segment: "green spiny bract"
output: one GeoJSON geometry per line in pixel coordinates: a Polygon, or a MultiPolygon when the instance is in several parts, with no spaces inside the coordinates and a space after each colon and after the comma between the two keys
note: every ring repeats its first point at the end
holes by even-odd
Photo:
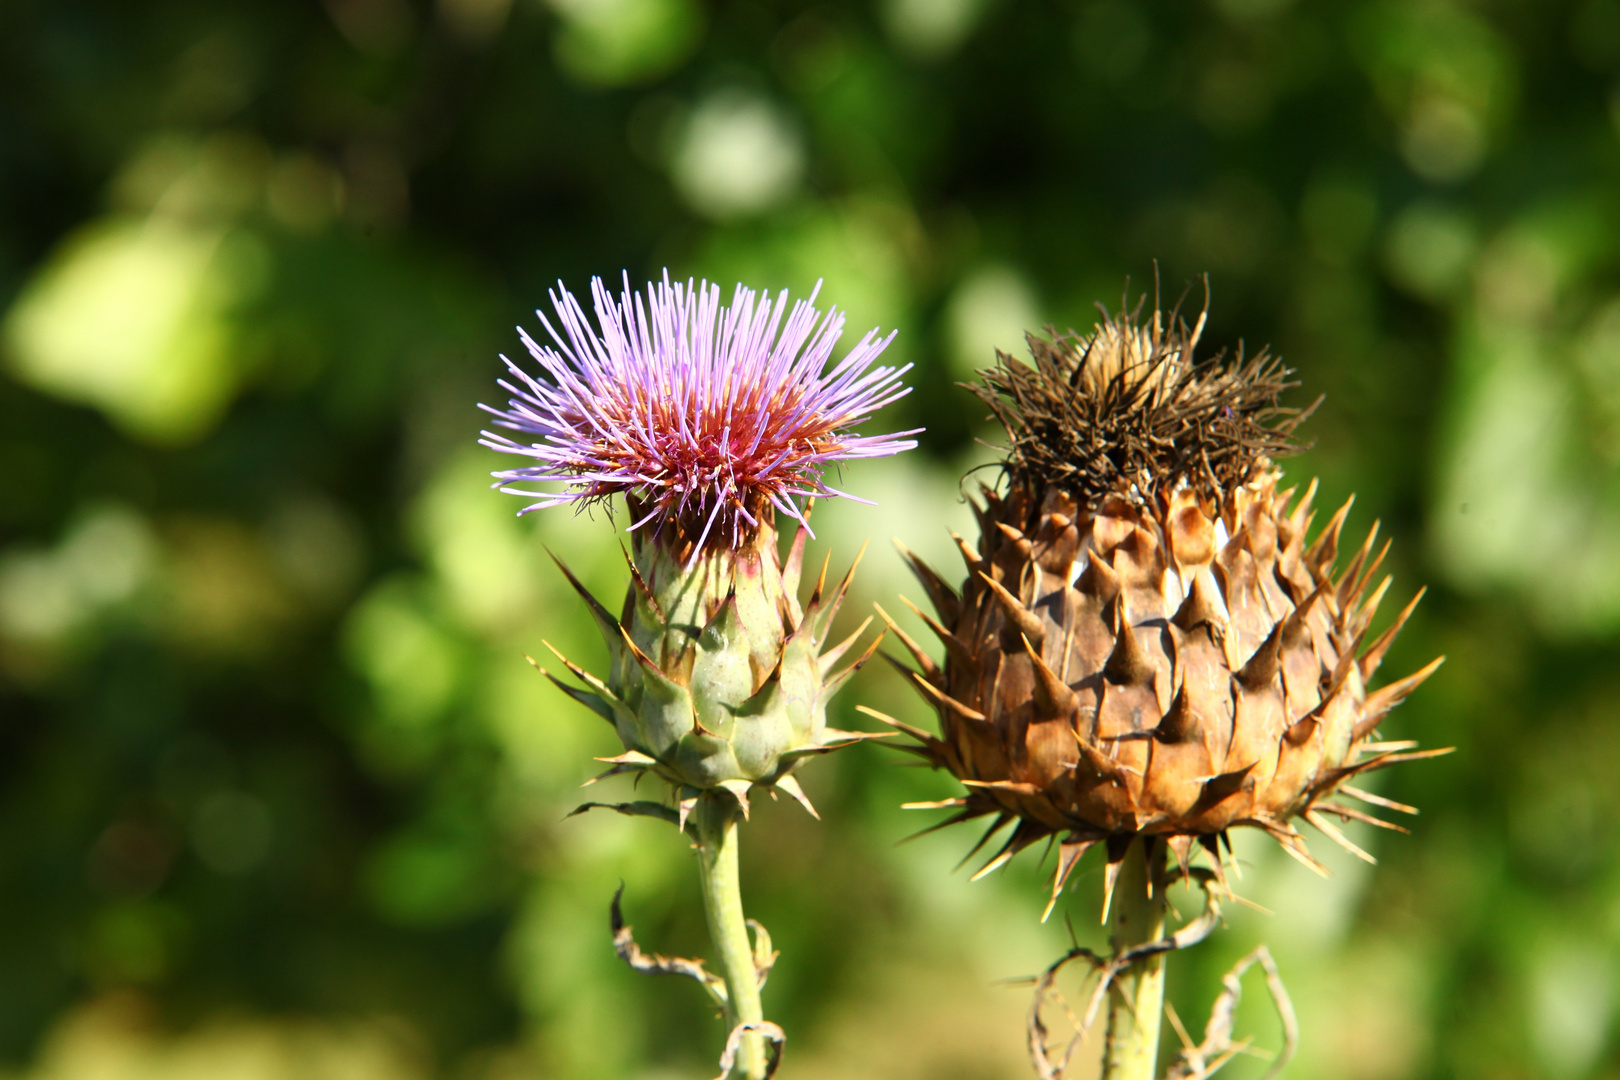
{"type": "MultiPolygon", "coordinates": [[[[681,826],[699,795],[722,788],[734,794],[746,814],[751,787],[780,788],[815,813],[791,772],[807,757],[840,748],[870,736],[826,726],[826,703],[876,649],[879,639],[845,666],[833,670],[870,623],[869,619],[837,645],[826,645],[831,625],[848,589],[855,567],[829,592],[825,565],[808,599],[801,605],[798,596],[806,532],[798,529],[785,563],[778,558],[776,533],[765,510],[759,530],[737,550],[705,548],[693,561],[690,546],[677,538],[632,536],[631,579],[620,617],[615,619],[564,566],[564,573],[589,606],[609,648],[610,666],[604,680],[557,656],[588,689],[571,686],[546,673],[563,690],[613,724],[626,750],[603,776],[652,772],[675,786],[681,826]]],[[[634,802],[616,809],[665,817],[660,808],[634,802]]]]}

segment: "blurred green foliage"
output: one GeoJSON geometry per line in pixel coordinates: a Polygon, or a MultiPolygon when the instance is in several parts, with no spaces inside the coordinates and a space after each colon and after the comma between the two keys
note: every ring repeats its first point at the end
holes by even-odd
{"type": "MultiPolygon", "coordinates": [[[[1350,1080],[1620,1076],[1620,662],[1620,0],[890,0],[812,5],[654,0],[328,0],[321,4],[6,0],[0,27],[0,1056],[26,1077],[668,1078],[709,1075],[720,1035],[695,988],[632,976],[608,949],[606,903],[619,879],[642,941],[664,951],[703,952],[691,861],[676,837],[649,821],[563,817],[614,736],[528,668],[542,636],[583,661],[600,656],[592,627],[543,554],[549,544],[609,598],[624,586],[608,523],[559,511],[523,519],[485,484],[495,456],[472,444],[504,350],[553,282],[671,273],[821,293],[866,327],[900,328],[890,355],[916,363],[915,392],[885,422],[928,427],[922,452],[848,468],[847,486],[882,505],[821,508],[835,566],[874,538],[848,618],[914,589],[887,548],[890,535],[953,567],[947,527],[967,528],[957,477],[986,457],[983,409],[953,384],[1040,325],[1081,326],[1130,287],[1212,293],[1208,342],[1272,344],[1300,371],[1299,403],[1327,394],[1294,477],[1321,476],[1328,503],[1359,491],[1353,530],[1379,518],[1394,540],[1395,597],[1434,585],[1391,660],[1396,674],[1444,651],[1451,661],[1385,728],[1460,753],[1387,776],[1384,793],[1425,808],[1410,837],[1354,835],[1384,860],[1368,868],[1317,842],[1338,876],[1321,882],[1247,837],[1245,891],[1277,914],[1233,913],[1228,931],[1172,964],[1172,997],[1190,1027],[1201,1023],[1222,970],[1257,940],[1271,941],[1302,1014],[1306,1042],[1294,1075],[1350,1080]]],[[[897,804],[951,794],[949,781],[864,748],[806,770],[821,825],[792,807],[762,806],[745,839],[748,902],[784,950],[766,1000],[790,1034],[787,1076],[963,1080],[1022,1076],[1023,988],[996,985],[1058,954],[1068,931],[1038,924],[1042,872],[1034,855],[974,886],[950,869],[971,838],[947,833],[896,847],[920,823],[897,804]]],[[[841,700],[840,727],[857,701],[930,723],[894,674],[871,667],[841,700]]],[[[1081,936],[1095,935],[1096,870],[1064,905],[1081,936]]],[[[1239,1020],[1266,1047],[1277,1031],[1256,989],[1239,1020]]]]}

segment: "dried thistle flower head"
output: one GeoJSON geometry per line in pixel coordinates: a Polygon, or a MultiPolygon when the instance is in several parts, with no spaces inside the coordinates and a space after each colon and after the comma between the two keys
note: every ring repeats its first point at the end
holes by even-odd
{"type": "Polygon", "coordinates": [[[1374,550],[1375,527],[1341,574],[1334,569],[1349,503],[1309,542],[1314,484],[1300,498],[1281,490],[1275,458],[1296,448],[1291,434],[1304,415],[1277,404],[1291,373],[1268,354],[1198,362],[1193,355],[1201,329],[1155,311],[1144,321],[1138,311],[1106,317],[1091,334],[1030,340],[1033,367],[1002,354],[976,390],[1005,425],[1009,440],[1002,490],[983,488],[977,545],[958,539],[968,574],[959,591],[915,558],[911,560],[939,615],[929,622],[946,647],[943,667],[902,634],[920,669],[911,675],[940,714],[940,737],[912,729],[926,758],[968,786],[952,820],[993,816],[991,831],[1015,826],[982,875],[1042,837],[1061,837],[1053,902],[1082,854],[1096,844],[1107,848],[1107,894],[1133,841],[1166,842],[1184,866],[1195,842],[1215,852],[1229,827],[1248,825],[1266,830],[1296,857],[1317,868],[1292,820],[1301,816],[1361,855],[1325,815],[1374,822],[1370,814],[1333,800],[1339,793],[1405,810],[1349,785],[1358,774],[1429,754],[1373,740],[1380,721],[1440,663],[1375,691],[1367,687],[1417,598],[1369,646],[1364,640],[1390,579],[1371,585],[1387,548],[1374,550]]]}
{"type": "Polygon", "coordinates": [[[1004,467],[1014,487],[1062,487],[1082,501],[1112,494],[1143,503],[1158,493],[1185,486],[1208,498],[1242,483],[1275,459],[1298,450],[1291,434],[1308,413],[1279,406],[1276,399],[1293,385],[1290,371],[1264,350],[1253,357],[1195,365],[1194,355],[1204,324],[1203,316],[1191,329],[1180,319],[1155,310],[1146,324],[1137,322],[1137,312],[1108,315],[1087,335],[1027,336],[1034,367],[1000,352],[997,366],[981,373],[981,385],[972,388],[1004,425],[1010,441],[1004,467]]]}
{"type": "Polygon", "coordinates": [[[562,660],[586,688],[556,683],[613,725],[627,750],[609,772],[657,773],[676,787],[681,825],[700,795],[724,788],[746,809],[752,786],[780,787],[804,801],[791,773],[804,759],[862,738],[825,726],[826,702],[873,650],[834,670],[861,632],[829,647],[831,623],[850,581],[829,589],[824,572],[803,604],[798,597],[809,498],[844,495],[824,481],[823,470],[841,461],[890,455],[915,446],[911,433],[863,437],[850,429],[909,391],[900,381],[908,367],[872,366],[892,338],[868,332],[841,360],[832,360],[844,316],[780,296],[774,303],[739,285],[728,307],[716,285],[672,284],[667,276],[641,296],[626,287],[618,303],[593,279],[596,328],[566,288],[552,295],[562,331],[541,316],[554,346],[523,339],[544,373],[536,379],[508,360],[508,408],[489,409],[499,426],[534,438],[526,444],[486,431],[483,444],[537,463],[497,473],[498,488],[536,499],[525,511],[625,496],[632,535],[631,584],[617,618],[570,576],[606,639],[612,660],[605,680],[562,660]],[[775,525],[778,510],[802,526],[786,559],[779,558],[775,525]],[[535,481],[564,483],[561,491],[537,492],[509,485],[535,481]]]}

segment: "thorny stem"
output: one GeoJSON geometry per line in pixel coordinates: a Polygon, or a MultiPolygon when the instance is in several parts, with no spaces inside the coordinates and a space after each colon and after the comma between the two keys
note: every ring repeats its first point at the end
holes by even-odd
{"type": "MultiPolygon", "coordinates": [[[[1110,998],[1102,1080],[1154,1080],[1164,998],[1164,952],[1144,958],[1116,977],[1110,998]]],[[[1136,842],[1127,853],[1115,888],[1110,924],[1112,944],[1116,957],[1131,948],[1163,938],[1167,907],[1163,844],[1156,844],[1150,858],[1145,842],[1136,842]]]]}
{"type": "MultiPolygon", "coordinates": [[[[740,896],[738,848],[738,826],[741,816],[740,810],[728,794],[711,793],[700,799],[692,815],[692,826],[698,841],[698,854],[703,900],[711,938],[718,951],[728,995],[726,1022],[728,1031],[743,1023],[760,1023],[764,1020],[759,987],[759,978],[740,896]]],[[[740,1045],[734,1075],[747,1080],[762,1080],[768,1074],[764,1039],[756,1033],[746,1033],[740,1045]]]]}

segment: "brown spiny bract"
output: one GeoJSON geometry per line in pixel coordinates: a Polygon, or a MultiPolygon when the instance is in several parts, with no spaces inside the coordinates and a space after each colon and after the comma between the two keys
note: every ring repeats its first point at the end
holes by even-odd
{"type": "Polygon", "coordinates": [[[1364,857],[1324,815],[1376,822],[1369,814],[1331,800],[1340,793],[1393,809],[1410,810],[1347,784],[1359,773],[1434,753],[1372,740],[1380,721],[1440,664],[1369,692],[1368,686],[1417,598],[1370,645],[1365,639],[1389,578],[1372,585],[1386,549],[1375,547],[1376,525],[1342,572],[1335,570],[1349,502],[1312,536],[1314,482],[1301,496],[1284,489],[1274,459],[1297,448],[1290,435],[1304,414],[1277,406],[1290,372],[1268,355],[1194,363],[1198,331],[1156,311],[1144,325],[1129,313],[1107,319],[1087,337],[1030,338],[1034,367],[1002,354],[976,390],[1008,429],[1001,490],[982,488],[977,546],[957,538],[968,572],[959,591],[914,557],[910,559],[938,614],[928,621],[946,646],[943,668],[901,634],[921,669],[910,674],[941,715],[939,738],[914,730],[924,754],[966,784],[951,821],[994,815],[991,831],[1016,826],[983,874],[1040,838],[1061,839],[1053,900],[1083,852],[1101,842],[1107,850],[1108,888],[1132,839],[1165,840],[1184,866],[1194,841],[1217,854],[1225,830],[1244,824],[1265,829],[1293,855],[1319,868],[1291,821],[1301,816],[1364,857]]]}

